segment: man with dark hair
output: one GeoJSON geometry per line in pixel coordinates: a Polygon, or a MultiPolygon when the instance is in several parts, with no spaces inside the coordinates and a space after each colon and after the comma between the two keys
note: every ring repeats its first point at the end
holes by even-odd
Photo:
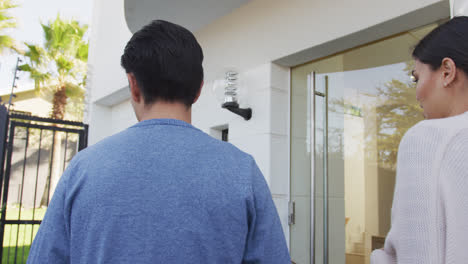
{"type": "Polygon", "coordinates": [[[191,105],[197,101],[203,84],[202,50],[192,33],[180,26],[159,20],[151,23],[133,35],[125,48],[120,62],[127,73],[131,94],[131,102],[139,123],[80,152],[73,159],[62,177],[32,246],[28,263],[220,263],[291,263],[280,221],[267,185],[253,158],[228,143],[216,140],[191,125],[191,105]]]}

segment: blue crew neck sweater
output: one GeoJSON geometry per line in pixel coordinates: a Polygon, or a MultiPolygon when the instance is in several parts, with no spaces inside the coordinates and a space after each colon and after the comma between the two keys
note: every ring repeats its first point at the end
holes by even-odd
{"type": "Polygon", "coordinates": [[[216,140],[189,124],[179,120],[167,119],[154,119],[143,121],[80,152],[73,158],[58,184],[49,207],[33,243],[27,264],[81,263],[85,264],[100,263],[224,263],[251,263],[286,264],[291,262],[278,215],[267,185],[253,158],[230,144],[216,140]]]}

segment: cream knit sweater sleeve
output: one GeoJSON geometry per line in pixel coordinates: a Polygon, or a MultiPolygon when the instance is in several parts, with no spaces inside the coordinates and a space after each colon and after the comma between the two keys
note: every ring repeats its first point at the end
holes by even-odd
{"type": "Polygon", "coordinates": [[[397,165],[397,175],[394,198],[392,209],[392,227],[386,239],[384,248],[373,252],[371,258],[371,264],[401,263],[418,264],[444,263],[449,264],[468,263],[468,112],[458,116],[442,119],[424,121],[409,130],[403,138],[400,144],[397,165]]]}

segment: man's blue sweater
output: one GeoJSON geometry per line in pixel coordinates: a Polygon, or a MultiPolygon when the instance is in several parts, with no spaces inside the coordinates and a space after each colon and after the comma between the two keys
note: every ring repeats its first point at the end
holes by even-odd
{"type": "Polygon", "coordinates": [[[253,158],[227,143],[216,140],[189,124],[182,121],[170,119],[154,119],[141,122],[80,152],[73,158],[58,184],[52,200],[32,246],[28,260],[28,264],[91,263],[165,263],[247,263],[288,264],[290,260],[279,218],[267,185],[253,158]]]}

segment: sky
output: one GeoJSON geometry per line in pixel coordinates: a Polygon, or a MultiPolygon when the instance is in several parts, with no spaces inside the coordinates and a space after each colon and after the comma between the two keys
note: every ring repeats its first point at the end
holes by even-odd
{"type": "MultiPolygon", "coordinates": [[[[94,0],[11,0],[20,6],[11,10],[10,14],[17,18],[18,28],[8,31],[9,35],[16,39],[18,43],[28,42],[34,44],[44,44],[43,32],[40,23],[45,23],[56,18],[59,13],[62,18],[68,19],[72,18],[89,25],[91,30],[92,9],[94,0]]],[[[0,58],[0,95],[10,94],[14,76],[14,71],[18,55],[14,53],[9,54],[5,52],[0,58]]],[[[18,87],[15,91],[33,89],[34,86],[27,73],[19,73],[20,80],[16,82],[18,87]]]]}

